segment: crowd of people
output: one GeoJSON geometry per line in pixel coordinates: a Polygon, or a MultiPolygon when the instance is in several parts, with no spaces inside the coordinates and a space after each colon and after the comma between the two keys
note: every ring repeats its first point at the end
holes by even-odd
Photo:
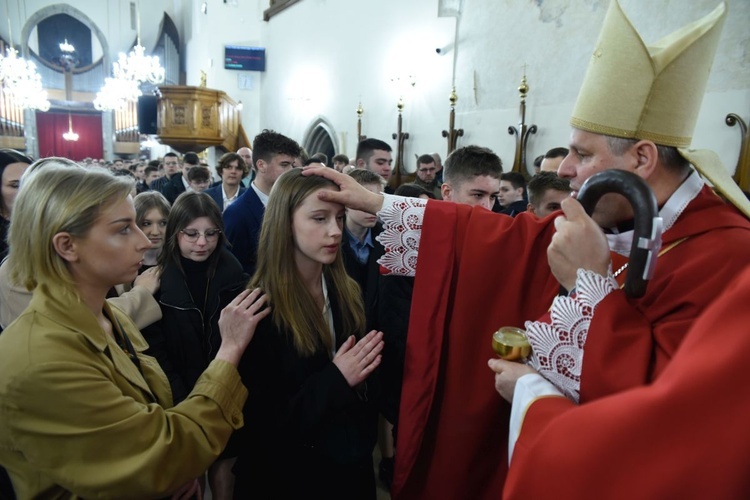
{"type": "Polygon", "coordinates": [[[617,2],[612,3],[572,117],[569,148],[556,147],[537,158],[533,177],[507,171],[497,153],[478,145],[459,147],[443,159],[437,154],[418,155],[413,182],[394,186],[391,146],[375,138],[361,140],[354,158],[307,154],[294,139],[268,129],[257,134],[252,145],[220,156],[214,172],[194,153],[171,153],[151,162],[75,162],[58,157],[35,160],[14,150],[0,150],[2,255],[0,270],[0,431],[0,494],[12,497],[200,498],[209,487],[213,499],[250,498],[376,498],[375,447],[380,447],[379,478],[396,498],[744,497],[750,492],[747,470],[750,442],[743,433],[750,409],[739,393],[747,382],[744,302],[750,294],[750,203],[713,156],[688,149],[726,8],[722,5],[706,17],[649,47],[640,39],[617,2]],[[635,173],[651,189],[659,210],[656,233],[641,239],[657,262],[643,297],[629,297],[623,289],[634,232],[634,210],[621,195],[606,193],[589,215],[575,197],[589,177],[614,169],[635,173]],[[524,364],[495,358],[489,338],[502,325],[524,329],[533,351],[524,364]],[[627,74],[628,90],[617,86],[627,74]]]}

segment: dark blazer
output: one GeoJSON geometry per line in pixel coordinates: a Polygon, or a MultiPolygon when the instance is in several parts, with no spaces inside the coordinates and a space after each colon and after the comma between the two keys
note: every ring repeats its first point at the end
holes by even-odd
{"type": "Polygon", "coordinates": [[[394,425],[394,437],[397,433],[399,412],[407,338],[414,285],[414,278],[406,276],[388,275],[381,277],[381,296],[378,308],[378,327],[384,334],[384,347],[382,353],[382,362],[380,367],[382,387],[382,393],[380,410],[386,419],[394,425]]]}
{"type": "MultiPolygon", "coordinates": [[[[162,176],[152,181],[149,186],[150,190],[161,192],[165,184],[169,182],[170,178],[166,177],[167,176],[162,176]]],[[[175,175],[182,175],[180,171],[178,174],[172,174],[175,175]]]]}
{"type": "Polygon", "coordinates": [[[6,256],[8,252],[7,235],[10,221],[1,216],[0,215],[0,262],[6,256]]]}
{"type": "Polygon", "coordinates": [[[528,202],[525,200],[519,200],[512,203],[501,212],[514,217],[518,214],[527,211],[528,202]]]}
{"type": "Polygon", "coordinates": [[[255,270],[257,258],[257,247],[265,208],[254,189],[250,187],[231,205],[223,213],[223,218],[227,239],[229,243],[229,249],[241,264],[245,273],[252,276],[255,270]]]}
{"type": "Polygon", "coordinates": [[[214,251],[221,252],[213,275],[209,280],[206,296],[205,319],[200,307],[191,296],[182,271],[174,264],[167,265],[162,273],[160,289],[157,296],[162,312],[162,320],[142,330],[143,335],[149,344],[148,354],[154,356],[158,361],[169,380],[175,405],[184,399],[193,388],[197,380],[215,356],[221,343],[218,322],[221,310],[245,288],[249,278],[242,273],[240,265],[226,248],[218,248],[214,251]]]}
{"type": "MultiPolygon", "coordinates": [[[[237,451],[235,498],[265,497],[272,491],[274,498],[346,499],[375,499],[375,488],[372,454],[377,438],[377,374],[373,374],[357,390],[350,388],[344,377],[332,361],[329,353],[322,349],[310,357],[302,357],[294,348],[290,335],[277,329],[270,315],[258,325],[253,339],[243,357],[238,368],[249,395],[244,408],[244,428],[232,436],[229,448],[237,451]]],[[[347,339],[342,331],[340,309],[330,294],[338,347],[347,339]]]]}
{"type": "Polygon", "coordinates": [[[493,211],[514,217],[520,213],[525,212],[527,209],[528,202],[525,200],[519,200],[512,203],[508,206],[498,210],[493,209],[493,211]]]}
{"type": "Polygon", "coordinates": [[[378,223],[371,230],[374,247],[371,251],[366,264],[360,264],[354,251],[350,246],[348,233],[344,233],[342,240],[342,254],[347,272],[360,286],[365,307],[365,312],[368,332],[373,329],[380,329],[378,318],[378,306],[381,288],[380,281],[380,269],[377,261],[385,252],[383,246],[375,238],[383,231],[382,224],[378,223]]]}
{"type": "MultiPolygon", "coordinates": [[[[223,197],[222,184],[220,183],[215,186],[209,188],[204,191],[204,193],[209,195],[217,204],[219,208],[223,213],[224,209],[223,202],[223,197]]],[[[246,189],[244,186],[240,185],[239,189],[238,198],[235,203],[239,201],[239,196],[242,196],[246,189]]]]}
{"type": "Polygon", "coordinates": [[[186,191],[186,188],[183,182],[183,177],[182,173],[177,173],[172,176],[167,183],[164,184],[161,189],[161,192],[170,203],[173,204],[178,196],[186,191]]]}

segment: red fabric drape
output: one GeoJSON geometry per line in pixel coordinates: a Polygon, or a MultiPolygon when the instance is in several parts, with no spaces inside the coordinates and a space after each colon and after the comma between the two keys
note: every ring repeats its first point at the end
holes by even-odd
{"type": "Polygon", "coordinates": [[[71,114],[73,131],[79,135],[79,141],[67,141],[63,139],[63,134],[68,131],[68,113],[37,112],[37,133],[39,145],[39,153],[41,158],[52,156],[61,156],[75,161],[79,161],[87,157],[98,159],[103,157],[102,118],[100,114],[71,114]]]}

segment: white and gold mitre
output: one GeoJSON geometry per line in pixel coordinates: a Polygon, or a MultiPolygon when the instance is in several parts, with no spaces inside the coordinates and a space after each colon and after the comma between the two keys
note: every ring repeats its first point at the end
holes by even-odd
{"type": "Polygon", "coordinates": [[[675,147],[731,202],[750,217],[750,204],[714,152],[688,150],[692,137],[727,10],[725,2],[701,19],[686,26],[650,45],[645,43],[624,13],[617,0],[612,0],[571,117],[571,125],[577,129],[617,137],[649,140],[660,145],[675,147]]]}
{"type": "Polygon", "coordinates": [[[726,6],[723,2],[711,13],[702,19],[684,27],[650,46],[646,45],[624,13],[617,0],[612,0],[570,121],[574,127],[591,132],[626,138],[646,139],[665,146],[689,147],[726,13],[726,6]]]}

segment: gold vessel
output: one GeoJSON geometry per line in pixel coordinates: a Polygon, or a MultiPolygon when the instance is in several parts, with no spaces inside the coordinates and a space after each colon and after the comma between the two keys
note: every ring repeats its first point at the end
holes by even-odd
{"type": "Polygon", "coordinates": [[[525,361],[529,356],[531,352],[531,347],[524,330],[519,328],[506,326],[493,333],[492,338],[492,347],[496,354],[501,358],[510,361],[525,361]]]}

